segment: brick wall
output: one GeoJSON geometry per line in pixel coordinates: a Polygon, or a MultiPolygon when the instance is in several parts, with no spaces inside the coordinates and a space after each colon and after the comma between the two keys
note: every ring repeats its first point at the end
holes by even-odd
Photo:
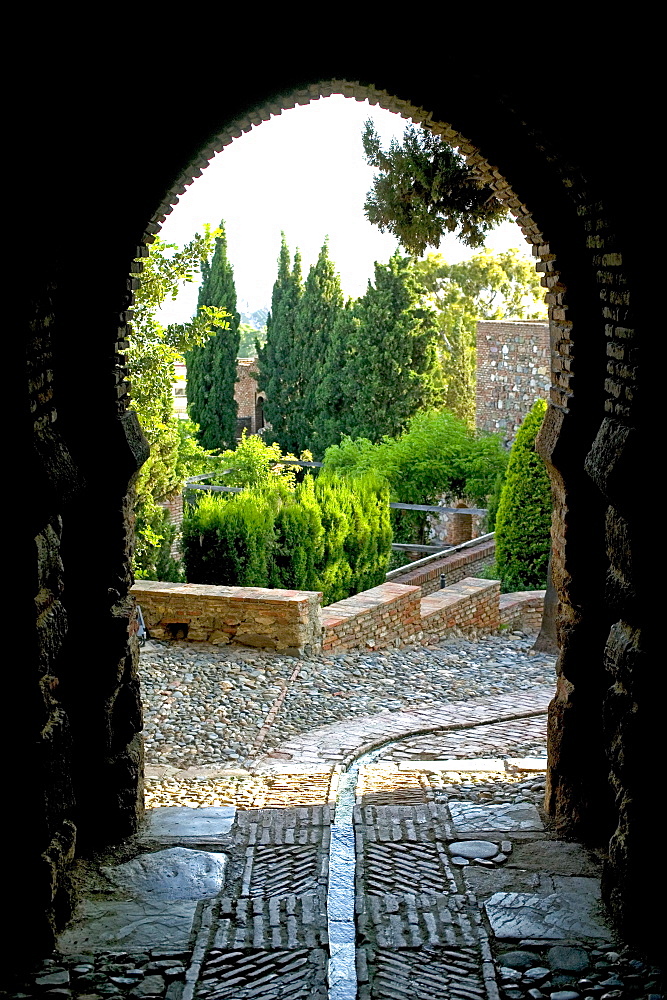
{"type": "Polygon", "coordinates": [[[478,321],[477,331],[476,426],[478,430],[502,433],[506,442],[511,443],[522,420],[537,398],[549,399],[551,379],[551,358],[549,324],[544,321],[478,321]]]}
{"type": "Polygon", "coordinates": [[[474,576],[487,566],[493,563],[495,556],[495,540],[491,538],[480,542],[478,545],[449,554],[394,578],[391,582],[419,586],[423,596],[440,589],[440,578],[443,573],[445,577],[445,586],[449,587],[467,576],[474,576]]]}
{"type": "Polygon", "coordinates": [[[437,641],[448,631],[455,629],[459,631],[489,632],[497,630],[500,624],[499,607],[500,582],[466,577],[457,583],[423,598],[421,602],[421,616],[422,636],[421,641],[425,643],[437,641]]]}
{"type": "Polygon", "coordinates": [[[320,647],[319,608],[322,594],[315,592],[185,584],[140,580],[130,590],[141,607],[146,626],[153,639],[181,638],[193,641],[205,641],[217,644],[231,643],[274,650],[293,655],[320,647]]]}
{"type": "Polygon", "coordinates": [[[420,631],[420,608],[421,592],[419,588],[389,582],[323,608],[321,613],[322,631],[322,648],[324,652],[368,647],[381,648],[389,645],[399,646],[409,642],[415,642],[420,631]]]}
{"type": "Polygon", "coordinates": [[[500,614],[500,624],[514,626],[527,633],[536,633],[540,630],[544,606],[545,590],[518,592],[501,595],[499,604],[500,614]]]}
{"type": "Polygon", "coordinates": [[[234,397],[238,407],[237,416],[239,423],[239,429],[245,425],[251,434],[256,434],[263,424],[258,418],[257,401],[260,395],[263,399],[263,394],[258,392],[256,377],[258,370],[257,359],[238,359],[237,364],[237,380],[234,392],[234,397]]]}

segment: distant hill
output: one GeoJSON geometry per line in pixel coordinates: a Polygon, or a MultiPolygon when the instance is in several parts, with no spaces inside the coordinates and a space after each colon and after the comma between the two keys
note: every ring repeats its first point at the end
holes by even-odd
{"type": "Polygon", "coordinates": [[[261,308],[252,312],[239,310],[241,323],[251,327],[259,331],[266,325],[269,309],[267,308],[261,308]]]}

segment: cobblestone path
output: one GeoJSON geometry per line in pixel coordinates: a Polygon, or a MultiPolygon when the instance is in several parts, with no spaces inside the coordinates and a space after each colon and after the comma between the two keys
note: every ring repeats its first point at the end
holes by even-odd
{"type": "Polygon", "coordinates": [[[59,940],[59,951],[6,996],[102,1000],[106,997],[171,1000],[527,1000],[659,996],[658,972],[616,946],[599,904],[599,858],[579,845],[556,841],[543,814],[547,688],[409,712],[382,713],[323,726],[284,742],[248,769],[188,769],[176,780],[171,773],[149,779],[147,823],[141,838],[113,857],[83,859],[78,872],[83,899],[75,919],[59,940]]]}

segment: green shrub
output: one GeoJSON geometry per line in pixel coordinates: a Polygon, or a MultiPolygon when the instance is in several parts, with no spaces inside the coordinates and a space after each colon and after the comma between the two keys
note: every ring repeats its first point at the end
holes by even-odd
{"type": "Polygon", "coordinates": [[[324,552],[324,529],[319,505],[315,496],[313,479],[310,475],[295,489],[292,497],[281,504],[276,517],[276,540],[274,552],[276,576],[275,586],[291,589],[310,590],[320,590],[319,572],[324,552]]]}
{"type": "Polygon", "coordinates": [[[547,582],[552,504],[549,480],[543,461],[535,450],[535,440],[548,406],[544,400],[538,400],[524,419],[518,431],[512,447],[496,519],[496,563],[504,592],[546,588],[547,582]]]}
{"type": "Polygon", "coordinates": [[[392,539],[388,505],[388,488],[384,480],[371,473],[351,480],[326,474],[316,480],[310,475],[299,485],[289,486],[279,477],[238,494],[204,494],[183,520],[183,548],[187,579],[191,582],[219,585],[259,586],[322,591],[325,606],[383,582],[391,549],[392,539]]]}
{"type": "MultiPolygon", "coordinates": [[[[406,503],[436,504],[442,496],[450,498],[463,497],[482,507],[492,493],[497,477],[503,473],[507,463],[507,456],[497,435],[478,436],[469,431],[465,423],[447,410],[418,413],[409,422],[408,429],[396,438],[385,438],[376,445],[365,439],[343,438],[340,444],[327,449],[324,460],[325,470],[336,471],[345,476],[355,476],[370,470],[383,477],[389,485],[392,500],[406,503]]],[[[392,510],[391,519],[395,538],[401,542],[426,542],[428,516],[426,512],[392,510]]]]}
{"type": "Polygon", "coordinates": [[[178,561],[174,559],[171,553],[171,547],[177,532],[177,527],[171,523],[169,512],[158,504],[149,496],[135,507],[136,529],[136,547],[134,557],[134,570],[135,578],[174,582],[182,582],[184,578],[183,570],[178,561]]]}
{"type": "Polygon", "coordinates": [[[205,584],[267,587],[270,583],[275,539],[274,532],[275,506],[270,495],[256,489],[228,496],[205,494],[196,506],[189,511],[183,522],[183,548],[187,581],[205,584]]]}

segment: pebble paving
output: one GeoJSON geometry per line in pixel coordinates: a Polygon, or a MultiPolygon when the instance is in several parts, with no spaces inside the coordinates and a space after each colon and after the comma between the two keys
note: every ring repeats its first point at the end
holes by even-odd
{"type": "Polygon", "coordinates": [[[473,640],[454,638],[436,646],[296,660],[244,650],[183,643],[150,643],[142,653],[142,680],[146,717],[148,822],[127,856],[84,859],[99,875],[52,957],[21,976],[4,996],[13,998],[171,1000],[403,1000],[663,1000],[659,969],[618,943],[606,923],[599,899],[600,858],[580,845],[556,840],[542,809],[545,787],[545,712],[554,681],[553,658],[528,655],[533,638],[515,634],[473,640]]]}
{"type": "Polygon", "coordinates": [[[534,638],[516,634],[483,637],[478,641],[455,637],[433,646],[418,646],[380,652],[351,652],[337,656],[320,656],[299,660],[262,652],[198,643],[147,643],[141,653],[141,677],[145,714],[144,734],[147,762],[181,769],[194,765],[244,764],[251,748],[258,749],[257,739],[278,699],[285,698],[262,741],[262,751],[273,749],[290,736],[353,717],[448,704],[554,684],[554,658],[543,654],[529,655],[534,638]],[[297,667],[298,675],[289,682],[297,667]]]}

